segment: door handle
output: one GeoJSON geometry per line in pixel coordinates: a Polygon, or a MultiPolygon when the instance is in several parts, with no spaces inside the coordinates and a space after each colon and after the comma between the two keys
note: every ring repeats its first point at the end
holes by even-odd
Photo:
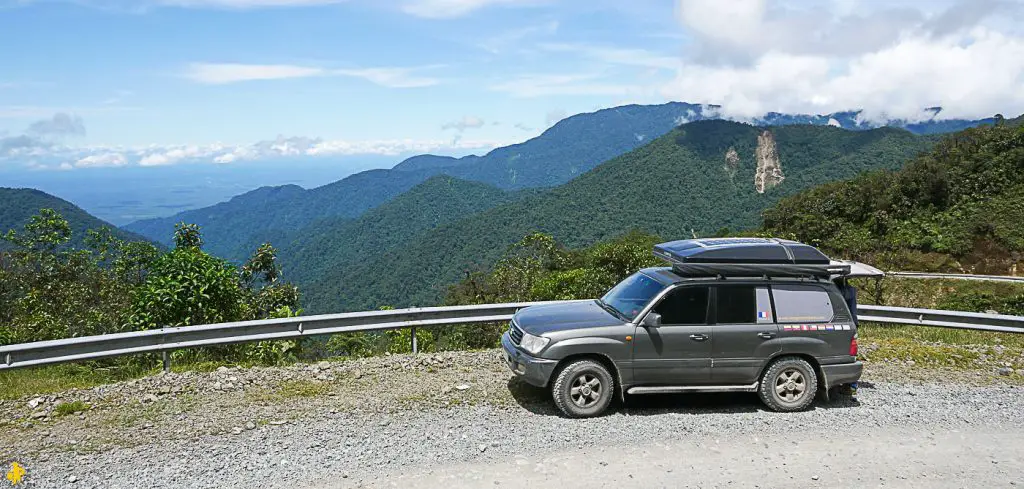
{"type": "Polygon", "coordinates": [[[760,338],[765,339],[770,339],[776,337],[775,333],[767,332],[761,332],[757,334],[760,338]]]}
{"type": "Polygon", "coordinates": [[[689,338],[695,341],[704,341],[708,339],[708,336],[704,334],[693,334],[689,335],[689,338]]]}

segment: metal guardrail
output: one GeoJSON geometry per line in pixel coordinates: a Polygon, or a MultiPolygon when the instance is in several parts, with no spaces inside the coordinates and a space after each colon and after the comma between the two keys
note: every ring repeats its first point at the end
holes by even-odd
{"type": "MultiPolygon", "coordinates": [[[[170,368],[169,352],[178,349],[273,340],[280,340],[332,334],[412,328],[412,351],[417,352],[415,328],[421,326],[437,326],[474,323],[503,322],[511,319],[517,310],[528,306],[574,301],[555,301],[418,308],[347,313],[168,328],[0,346],[0,370],[143,353],[163,352],[165,370],[170,368]]],[[[867,305],[859,305],[860,321],[894,324],[904,324],[1014,333],[1024,333],[1024,317],[992,314],[867,305]]]]}
{"type": "Polygon", "coordinates": [[[415,328],[419,326],[431,326],[509,321],[517,310],[532,305],[548,303],[514,303],[415,308],[332,314],[178,327],[91,336],[0,346],[0,370],[22,367],[78,361],[134,354],[163,352],[164,370],[170,369],[169,351],[189,348],[275,340],[283,340],[332,334],[412,328],[412,350],[417,351],[415,328]]]}
{"type": "Polygon", "coordinates": [[[911,272],[885,272],[886,276],[900,277],[905,278],[938,279],[955,279],[964,280],[989,281],[1019,283],[1024,284],[1024,277],[1012,276],[984,275],[957,274],[935,273],[911,272]]]}
{"type": "Polygon", "coordinates": [[[1008,315],[900,307],[869,305],[858,305],[858,320],[862,322],[875,322],[891,324],[902,324],[1009,333],[1024,333],[1024,317],[1008,315]]]}

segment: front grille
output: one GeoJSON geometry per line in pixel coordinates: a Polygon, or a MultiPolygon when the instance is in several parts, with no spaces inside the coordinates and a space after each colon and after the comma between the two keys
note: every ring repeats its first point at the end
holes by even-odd
{"type": "Polygon", "coordinates": [[[511,322],[510,325],[509,335],[511,340],[515,345],[519,345],[525,333],[513,322],[511,322]]]}

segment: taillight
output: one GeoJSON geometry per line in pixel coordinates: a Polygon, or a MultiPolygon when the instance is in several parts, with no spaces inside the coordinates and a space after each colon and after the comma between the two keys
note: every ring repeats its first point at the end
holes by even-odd
{"type": "Polygon", "coordinates": [[[855,337],[854,336],[851,340],[849,351],[849,355],[852,356],[856,357],[858,353],[858,349],[857,338],[855,337]]]}

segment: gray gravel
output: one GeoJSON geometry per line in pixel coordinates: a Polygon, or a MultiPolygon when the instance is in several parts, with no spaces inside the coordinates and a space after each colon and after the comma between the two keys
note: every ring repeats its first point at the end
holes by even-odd
{"type": "MultiPolygon", "coordinates": [[[[513,485],[534,473],[532,481],[582,488],[586,478],[611,467],[619,485],[638,487],[696,485],[775,486],[787,481],[823,487],[869,485],[936,487],[935,476],[955,486],[992,487],[1024,482],[1024,429],[1017,423],[1024,406],[1020,386],[920,383],[869,370],[857,404],[844,399],[818,404],[808,412],[784,414],[766,412],[753,394],[636,397],[607,416],[587,421],[559,418],[544,392],[507,380],[491,351],[467,356],[477,366],[471,370],[458,360],[446,368],[426,359],[426,370],[411,369],[387,374],[382,396],[365,410],[327,395],[259,406],[280,419],[260,424],[231,420],[238,425],[199,434],[174,428],[183,415],[170,413],[122,429],[147,433],[127,446],[110,445],[100,451],[70,449],[63,445],[35,451],[4,453],[27,466],[31,487],[119,488],[380,487],[410,487],[412,479],[429,486],[462,487],[513,485]],[[395,395],[404,384],[413,393],[421,380],[438,392],[419,409],[413,399],[395,395]],[[626,463],[638,464],[650,457],[649,469],[625,470],[626,463]],[[770,479],[757,476],[769,467],[781,471],[770,479]],[[388,413],[389,399],[406,400],[388,413]],[[471,386],[463,392],[453,387],[463,384],[471,386]],[[686,478],[671,484],[681,472],[686,478]]],[[[245,415],[246,403],[204,409],[201,405],[188,419],[245,415]]],[[[360,364],[360,382],[378,378],[369,364],[360,364]]],[[[62,421],[71,431],[91,414],[62,421]]],[[[365,391],[373,385],[357,384],[365,391]]]]}
{"type": "MultiPolygon", "coordinates": [[[[937,433],[906,428],[875,431],[868,436],[858,430],[849,431],[820,426],[800,433],[792,439],[764,438],[759,435],[726,433],[713,436],[688,436],[681,440],[670,438],[643,444],[564,449],[536,455],[517,455],[504,460],[442,465],[419,471],[394,473],[370,483],[367,487],[382,488],[453,489],[487,487],[556,487],[560,489],[683,487],[916,487],[939,488],[981,487],[1012,487],[1024,472],[1024,451],[1017,439],[1021,433],[981,429],[953,430],[937,433]]],[[[344,480],[325,483],[319,489],[331,489],[348,486],[344,480]]]]}

